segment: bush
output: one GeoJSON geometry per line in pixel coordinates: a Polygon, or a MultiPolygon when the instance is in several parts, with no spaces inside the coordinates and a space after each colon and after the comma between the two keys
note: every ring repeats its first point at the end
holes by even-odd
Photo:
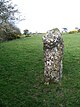
{"type": "Polygon", "coordinates": [[[74,31],[70,31],[69,34],[77,33],[79,31],[76,30],[72,30],[74,31]]]}
{"type": "Polygon", "coordinates": [[[78,29],[78,32],[80,32],[80,29],[78,29]]]}
{"type": "Polygon", "coordinates": [[[20,38],[21,33],[19,29],[20,28],[18,28],[15,26],[9,23],[5,23],[1,25],[0,26],[0,40],[3,41],[7,40],[11,40],[15,39],[20,38]]]}
{"type": "Polygon", "coordinates": [[[30,36],[32,35],[29,34],[25,35],[25,37],[32,37],[30,36]]]}

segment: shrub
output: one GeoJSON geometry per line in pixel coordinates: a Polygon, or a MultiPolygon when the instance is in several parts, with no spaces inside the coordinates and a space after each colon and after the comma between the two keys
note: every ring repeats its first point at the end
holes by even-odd
{"type": "Polygon", "coordinates": [[[78,32],[80,32],[80,29],[78,29],[78,32]]]}
{"type": "Polygon", "coordinates": [[[11,40],[15,39],[20,38],[21,33],[19,29],[20,28],[18,28],[15,26],[9,23],[2,23],[4,24],[0,25],[0,37],[1,39],[0,40],[3,41],[7,40],[11,40]]]}
{"type": "Polygon", "coordinates": [[[72,30],[74,31],[70,31],[69,34],[77,33],[79,31],[76,30],[72,30]]]}
{"type": "Polygon", "coordinates": [[[32,35],[29,34],[25,35],[25,37],[32,37],[30,36],[32,35]]]}

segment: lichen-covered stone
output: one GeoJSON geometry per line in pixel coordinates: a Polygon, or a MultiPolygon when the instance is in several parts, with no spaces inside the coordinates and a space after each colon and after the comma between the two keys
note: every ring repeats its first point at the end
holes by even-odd
{"type": "Polygon", "coordinates": [[[63,50],[64,46],[62,36],[59,30],[60,29],[54,28],[56,29],[53,29],[47,32],[45,36],[43,38],[43,42],[44,56],[45,67],[44,68],[44,79],[46,84],[49,84],[52,80],[54,82],[58,82],[62,77],[62,64],[63,50]]]}

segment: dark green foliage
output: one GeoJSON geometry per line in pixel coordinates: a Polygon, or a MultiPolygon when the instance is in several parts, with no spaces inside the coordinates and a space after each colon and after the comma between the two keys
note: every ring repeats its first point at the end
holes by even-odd
{"type": "Polygon", "coordinates": [[[44,85],[44,79],[43,75],[44,70],[43,53],[43,48],[42,37],[40,36],[34,36],[30,38],[24,38],[7,42],[1,43],[0,44],[0,107],[80,107],[80,34],[78,33],[76,34],[71,34],[71,36],[67,36],[70,34],[67,34],[63,35],[65,47],[64,51],[63,66],[63,77],[60,83],[58,84],[56,84],[44,85]]]}

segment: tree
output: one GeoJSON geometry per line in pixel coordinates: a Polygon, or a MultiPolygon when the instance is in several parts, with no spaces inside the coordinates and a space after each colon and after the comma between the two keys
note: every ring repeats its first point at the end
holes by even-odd
{"type": "Polygon", "coordinates": [[[24,30],[24,35],[28,35],[29,34],[29,30],[27,29],[24,30]]]}
{"type": "Polygon", "coordinates": [[[18,29],[15,25],[15,21],[18,21],[19,20],[18,15],[15,14],[19,14],[19,12],[17,8],[16,9],[16,5],[13,5],[11,1],[12,0],[0,0],[0,38],[4,39],[5,41],[6,39],[8,40],[12,39],[10,40],[17,38],[17,35],[21,34],[19,28],[18,29]]]}
{"type": "Polygon", "coordinates": [[[75,27],[75,30],[79,30],[79,28],[77,27],[75,27]]]}
{"type": "Polygon", "coordinates": [[[63,28],[63,31],[66,32],[69,30],[67,28],[63,28]]]}
{"type": "Polygon", "coordinates": [[[18,9],[16,9],[16,6],[18,5],[13,5],[11,1],[12,0],[5,1],[7,0],[0,0],[0,23],[9,22],[11,23],[11,21],[18,20],[20,18],[16,17],[18,15],[15,15],[19,13],[18,9]]]}

